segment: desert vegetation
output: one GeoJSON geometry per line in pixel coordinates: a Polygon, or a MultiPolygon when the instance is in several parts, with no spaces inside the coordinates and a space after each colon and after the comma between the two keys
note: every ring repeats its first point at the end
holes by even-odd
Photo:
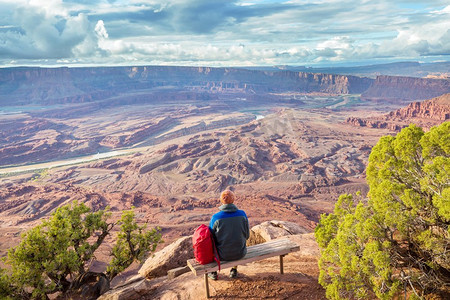
{"type": "Polygon", "coordinates": [[[133,210],[124,211],[119,222],[112,222],[108,220],[110,214],[107,209],[93,212],[85,204],[76,202],[58,208],[49,219],[44,221],[24,234],[19,245],[10,249],[6,258],[7,269],[0,269],[0,298],[5,299],[48,299],[48,295],[58,293],[63,296],[74,295],[89,298],[96,297],[109,289],[110,281],[129,266],[136,260],[143,262],[149,254],[155,251],[156,247],[161,241],[161,234],[157,228],[146,230],[146,226],[137,225],[133,210]],[[120,226],[115,243],[112,248],[110,263],[104,272],[92,272],[89,267],[96,258],[95,253],[115,226],[120,226]]]}
{"type": "Polygon", "coordinates": [[[321,249],[319,282],[326,290],[327,297],[331,299],[361,299],[375,296],[381,299],[391,299],[401,293],[418,299],[431,294],[449,293],[450,267],[450,123],[446,122],[425,133],[419,126],[411,125],[395,136],[386,136],[381,138],[370,154],[367,170],[367,181],[370,189],[367,198],[345,194],[340,196],[332,214],[322,216],[314,234],[321,249]]]}

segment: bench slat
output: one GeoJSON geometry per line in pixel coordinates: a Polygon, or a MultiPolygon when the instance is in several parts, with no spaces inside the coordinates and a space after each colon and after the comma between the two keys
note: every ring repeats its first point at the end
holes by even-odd
{"type": "Polygon", "coordinates": [[[283,245],[287,246],[292,245],[297,245],[291,241],[287,239],[282,239],[280,240],[275,240],[247,247],[248,251],[253,250],[251,249],[265,248],[270,247],[274,247],[279,245],[283,245]]]}
{"type": "MultiPolygon", "coordinates": [[[[299,251],[300,247],[292,241],[286,239],[277,240],[271,241],[265,243],[247,247],[247,254],[242,258],[238,260],[234,261],[221,261],[221,268],[234,267],[232,266],[240,265],[272,257],[277,256],[285,255],[292,252],[299,251]]],[[[203,265],[199,264],[195,259],[188,259],[187,264],[192,271],[196,276],[219,270],[218,269],[218,265],[214,262],[209,264],[203,265]]]]}
{"type": "Polygon", "coordinates": [[[284,244],[269,245],[265,247],[264,246],[260,247],[255,247],[253,248],[247,247],[247,251],[248,253],[264,251],[272,249],[278,249],[289,248],[297,246],[297,245],[292,243],[288,244],[282,243],[284,244]]]}
{"type": "Polygon", "coordinates": [[[274,247],[266,248],[251,249],[251,251],[248,251],[246,256],[257,256],[272,252],[286,250],[290,249],[293,247],[297,247],[297,245],[292,246],[290,245],[288,246],[282,245],[274,247]]]}
{"type": "MultiPolygon", "coordinates": [[[[245,258],[252,257],[265,254],[268,252],[272,252],[284,249],[288,249],[298,247],[297,244],[296,244],[289,240],[285,239],[280,239],[282,240],[276,240],[263,243],[247,247],[247,253],[245,257],[245,258]]],[[[190,264],[197,266],[196,265],[202,266],[196,262],[195,259],[192,259],[193,263],[190,264]]],[[[215,265],[215,262],[212,262],[211,265],[215,265]]],[[[204,266],[208,266],[209,264],[205,265],[202,265],[204,266]]]]}

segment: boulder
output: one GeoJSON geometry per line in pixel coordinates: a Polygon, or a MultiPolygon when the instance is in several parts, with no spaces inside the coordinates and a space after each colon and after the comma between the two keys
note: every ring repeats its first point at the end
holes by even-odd
{"type": "Polygon", "coordinates": [[[139,299],[148,294],[156,288],[152,286],[151,281],[139,275],[133,277],[122,285],[119,286],[107,292],[98,298],[98,300],[130,300],[139,299]]]}
{"type": "Polygon", "coordinates": [[[192,236],[187,236],[181,238],[157,252],[153,256],[148,258],[140,269],[138,273],[142,276],[148,278],[152,278],[159,277],[167,275],[167,271],[176,268],[186,266],[186,261],[194,257],[193,255],[192,236]]]}
{"type": "Polygon", "coordinates": [[[264,222],[251,228],[250,233],[250,237],[247,242],[248,246],[262,243],[285,236],[309,233],[309,230],[306,229],[293,222],[279,221],[274,220],[264,222]]]}

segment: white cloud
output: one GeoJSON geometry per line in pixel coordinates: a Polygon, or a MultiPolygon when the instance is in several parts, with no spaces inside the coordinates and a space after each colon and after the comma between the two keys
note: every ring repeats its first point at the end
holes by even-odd
{"type": "Polygon", "coordinates": [[[57,0],[45,1],[31,0],[15,8],[10,21],[12,25],[4,25],[8,27],[20,28],[20,30],[7,30],[3,32],[0,31],[0,56],[16,59],[59,59],[70,58],[78,56],[98,55],[101,51],[98,46],[98,37],[96,33],[100,33],[101,38],[107,37],[106,30],[101,26],[94,29],[86,14],[82,13],[73,14],[69,14],[67,9],[63,8],[63,2],[57,0]]]}
{"type": "Polygon", "coordinates": [[[130,1],[44,0],[0,1],[0,63],[29,61],[39,63],[45,60],[67,64],[72,63],[120,64],[133,63],[143,64],[147,63],[209,65],[310,64],[317,62],[352,61],[366,61],[379,58],[406,59],[420,59],[425,55],[450,54],[450,7],[445,0],[402,1],[372,0],[357,1],[319,0],[311,1],[303,0],[280,2],[271,1],[223,0],[219,1],[201,0],[187,2],[180,0],[164,1],[160,0],[148,1],[134,0],[130,1]]]}
{"type": "Polygon", "coordinates": [[[398,29],[398,35],[391,41],[386,41],[382,44],[386,47],[387,52],[396,53],[400,51],[406,52],[412,55],[426,55],[432,53],[443,53],[450,54],[450,38],[449,34],[450,26],[450,13],[445,9],[437,13],[440,15],[446,15],[446,18],[434,18],[433,22],[429,22],[424,27],[424,24],[411,24],[406,28],[398,29]]]}
{"type": "Polygon", "coordinates": [[[450,5],[448,5],[441,10],[430,11],[432,12],[430,13],[439,14],[450,14],[450,5]]]}
{"type": "Polygon", "coordinates": [[[65,17],[69,16],[68,15],[68,10],[64,5],[63,1],[61,0],[29,0],[25,5],[26,7],[38,9],[45,12],[48,17],[51,17],[57,15],[65,17]]]}
{"type": "Polygon", "coordinates": [[[351,48],[351,44],[352,42],[348,36],[336,36],[329,40],[328,40],[318,43],[316,49],[321,50],[328,48],[333,49],[349,49],[351,48]]]}
{"type": "Polygon", "coordinates": [[[99,20],[96,25],[95,28],[95,30],[99,37],[104,38],[108,38],[108,34],[104,25],[104,24],[103,20],[99,20]]]}

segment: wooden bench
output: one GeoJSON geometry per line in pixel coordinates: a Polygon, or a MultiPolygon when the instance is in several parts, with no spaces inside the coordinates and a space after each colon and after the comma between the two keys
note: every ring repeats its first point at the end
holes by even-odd
{"type": "MultiPolygon", "coordinates": [[[[247,247],[247,254],[239,260],[231,261],[221,261],[221,269],[232,267],[276,256],[280,256],[280,273],[283,274],[283,257],[289,253],[299,251],[300,247],[295,243],[287,239],[279,239],[256,245],[247,247]]],[[[187,264],[193,273],[197,276],[204,274],[206,297],[210,298],[208,278],[208,273],[219,270],[216,262],[204,265],[199,264],[195,259],[187,259],[187,264]]]]}

